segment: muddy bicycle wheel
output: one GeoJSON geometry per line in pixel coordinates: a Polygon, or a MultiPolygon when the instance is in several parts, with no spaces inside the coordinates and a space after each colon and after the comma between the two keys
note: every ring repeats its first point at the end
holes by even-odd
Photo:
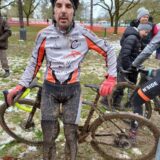
{"type": "MultiPolygon", "coordinates": [[[[123,96],[121,98],[121,105],[119,105],[124,107],[120,109],[124,111],[131,112],[129,111],[133,112],[133,106],[131,102],[132,102],[132,98],[133,94],[136,89],[136,85],[127,83],[128,82],[119,82],[114,90],[112,94],[112,100],[113,102],[115,97],[116,99],[115,94],[115,93],[117,94],[116,92],[118,91],[116,90],[123,89],[123,96]]],[[[150,101],[145,103],[141,106],[143,109],[143,116],[148,119],[151,117],[152,113],[152,108],[151,103],[150,101]]],[[[113,106],[114,108],[114,103],[113,106]]]]}
{"type": "Polygon", "coordinates": [[[94,150],[98,152],[105,160],[148,160],[152,158],[155,154],[159,137],[159,130],[148,120],[140,116],[134,114],[128,113],[118,112],[120,113],[109,113],[104,115],[103,118],[99,118],[94,121],[91,126],[91,130],[92,138],[91,144],[94,150]],[[133,143],[133,139],[131,139],[130,134],[131,125],[126,123],[126,122],[130,121],[131,122],[133,120],[137,121],[138,125],[137,133],[135,141],[133,143]]]}
{"type": "MultiPolygon", "coordinates": [[[[0,124],[2,127],[8,134],[19,142],[25,143],[31,145],[41,145],[42,143],[42,135],[40,119],[40,109],[37,109],[34,115],[33,120],[26,129],[26,123],[30,113],[24,111],[19,109],[18,108],[13,106],[7,107],[5,103],[3,103],[0,107],[0,124]]],[[[30,108],[32,108],[34,104],[34,100],[24,99],[18,101],[21,105],[26,106],[30,108]]]]}

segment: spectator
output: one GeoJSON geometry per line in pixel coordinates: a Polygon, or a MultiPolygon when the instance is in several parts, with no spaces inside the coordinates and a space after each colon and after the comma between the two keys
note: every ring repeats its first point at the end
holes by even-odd
{"type": "MultiPolygon", "coordinates": [[[[160,69],[156,69],[158,70],[154,70],[151,72],[149,72],[150,76],[153,77],[153,78],[141,86],[134,94],[132,98],[132,104],[134,108],[134,113],[138,113],[138,114],[142,115],[143,111],[142,107],[141,107],[145,102],[149,101],[155,97],[158,96],[160,96],[160,69]]],[[[156,49],[160,47],[160,30],[153,38],[151,41],[138,56],[132,63],[132,65],[130,69],[133,73],[136,72],[136,68],[138,68],[145,60],[149,58],[149,57],[156,49]]],[[[130,135],[133,140],[137,139],[136,138],[137,128],[135,124],[135,122],[134,120],[131,124],[131,128],[130,135]]]]}
{"type": "MultiPolygon", "coordinates": [[[[122,74],[120,68],[122,68],[125,70],[126,70],[131,67],[131,65],[135,58],[138,56],[141,51],[141,42],[142,38],[143,38],[148,35],[148,34],[152,28],[152,24],[148,23],[144,24],[139,24],[137,28],[135,27],[127,27],[120,41],[121,47],[120,53],[118,57],[117,64],[117,68],[118,72],[117,81],[120,82],[125,81],[124,75],[122,74]]],[[[122,109],[121,102],[121,100],[123,96],[123,89],[118,89],[114,92],[113,97],[113,106],[117,109],[122,109]]],[[[139,73],[135,73],[133,74],[129,74],[127,78],[131,81],[131,82],[136,83],[137,79],[137,74],[139,73]]],[[[101,101],[103,105],[104,104],[106,106],[109,104],[104,96],[101,101]]]]}
{"type": "Polygon", "coordinates": [[[11,36],[11,31],[8,24],[7,25],[7,21],[3,18],[2,17],[1,15],[0,18],[0,59],[2,67],[2,70],[3,68],[5,72],[3,76],[1,77],[5,78],[9,76],[10,74],[10,72],[8,62],[6,52],[7,47],[8,49],[8,37],[11,36]]]}

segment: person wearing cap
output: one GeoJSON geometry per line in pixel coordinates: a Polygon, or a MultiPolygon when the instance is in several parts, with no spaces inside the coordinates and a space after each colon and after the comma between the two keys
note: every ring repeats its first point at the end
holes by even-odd
{"type": "Polygon", "coordinates": [[[112,46],[104,40],[99,38],[92,32],[81,26],[74,24],[74,16],[79,4],[79,0],[51,0],[53,11],[53,24],[44,29],[38,34],[32,56],[27,67],[22,76],[17,86],[11,90],[7,96],[7,102],[10,106],[13,102],[13,99],[18,93],[27,88],[38,72],[42,64],[43,60],[46,60],[46,70],[44,76],[44,81],[42,90],[41,111],[41,124],[43,135],[43,160],[56,160],[56,139],[59,134],[59,123],[58,119],[60,116],[60,110],[62,113],[62,119],[64,126],[64,133],[66,141],[65,146],[65,159],[75,160],[77,153],[77,131],[80,118],[81,104],[81,91],[79,79],[80,77],[80,65],[86,55],[90,49],[97,51],[98,54],[104,57],[105,62],[108,69],[108,75],[100,86],[99,94],[104,96],[111,94],[112,90],[116,83],[117,69],[116,55],[112,46]]]}
{"type": "MultiPolygon", "coordinates": [[[[143,24],[150,22],[152,23],[152,29],[150,33],[144,38],[143,37],[142,44],[142,51],[151,40],[158,32],[160,29],[160,27],[156,24],[154,24],[153,19],[153,17],[152,17],[147,9],[143,7],[142,7],[138,9],[137,12],[137,17],[136,19],[131,21],[130,26],[135,27],[137,27],[140,23],[143,24]]],[[[157,47],[156,53],[156,57],[154,58],[159,59],[160,59],[160,46],[158,49],[157,47]]]]}
{"type": "Polygon", "coordinates": [[[150,17],[150,13],[149,12],[146,8],[142,7],[138,9],[137,12],[137,18],[131,21],[130,26],[134,27],[138,27],[139,24],[143,24],[148,23],[150,17]]]}
{"type": "MultiPolygon", "coordinates": [[[[135,27],[127,27],[120,41],[121,48],[117,61],[117,68],[118,72],[117,79],[118,82],[122,82],[125,81],[124,75],[122,74],[120,68],[124,68],[122,69],[127,70],[131,67],[131,65],[134,60],[139,54],[141,51],[141,40],[149,33],[152,28],[152,24],[148,23],[146,24],[139,24],[137,28],[135,27]]],[[[123,89],[118,89],[114,92],[113,99],[113,106],[117,109],[121,110],[121,100],[123,96],[123,89]]],[[[138,72],[131,74],[126,75],[128,80],[136,84],[138,72]]],[[[107,105],[106,98],[103,98],[101,101],[102,103],[107,105]]]]}
{"type": "MultiPolygon", "coordinates": [[[[149,22],[153,24],[151,25],[154,27],[153,21],[153,17],[150,15],[149,10],[144,7],[142,7],[138,9],[137,12],[137,18],[131,21],[130,26],[134,27],[138,27],[139,24],[144,24],[149,22]]],[[[152,33],[153,28],[152,28],[151,32],[144,38],[142,40],[142,51],[145,47],[150,41],[153,36],[153,31],[152,33]]]]}

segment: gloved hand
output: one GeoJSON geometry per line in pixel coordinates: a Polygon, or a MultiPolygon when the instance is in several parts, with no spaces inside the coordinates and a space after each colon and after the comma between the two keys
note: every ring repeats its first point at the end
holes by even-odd
{"type": "Polygon", "coordinates": [[[112,93],[112,91],[116,83],[116,77],[108,76],[108,78],[101,84],[99,92],[101,96],[106,96],[112,93]]]}
{"type": "Polygon", "coordinates": [[[146,76],[152,77],[152,78],[156,76],[160,76],[160,69],[149,69],[148,71],[148,75],[146,76]]]}
{"type": "Polygon", "coordinates": [[[137,74],[137,67],[136,67],[132,65],[126,70],[130,73],[127,74],[134,74],[136,72],[137,74]]]}
{"type": "Polygon", "coordinates": [[[22,92],[25,87],[21,85],[18,85],[10,91],[7,95],[7,102],[9,106],[13,103],[13,99],[18,95],[19,92],[20,94],[21,90],[22,92]]]}

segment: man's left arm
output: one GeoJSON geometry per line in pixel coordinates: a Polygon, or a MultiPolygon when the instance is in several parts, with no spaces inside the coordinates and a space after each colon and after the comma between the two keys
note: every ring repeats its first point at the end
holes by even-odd
{"type": "Polygon", "coordinates": [[[117,78],[117,60],[115,52],[112,46],[108,43],[102,39],[98,38],[95,34],[91,33],[91,35],[89,30],[88,33],[85,34],[87,41],[89,49],[93,49],[93,50],[97,51],[97,53],[101,54],[105,59],[106,65],[108,68],[108,74],[106,78],[102,84],[101,85],[100,90],[100,94],[103,96],[107,96],[105,95],[111,94],[112,90],[116,83],[117,78]]]}
{"type": "Polygon", "coordinates": [[[106,76],[106,78],[102,83],[100,87],[100,91],[99,92],[101,96],[106,96],[112,93],[112,91],[117,81],[117,60],[115,52],[113,48],[110,44],[105,41],[104,42],[104,46],[102,46],[102,50],[104,48],[106,56],[105,54],[104,56],[106,61],[106,65],[108,68],[108,76],[106,76]]]}

